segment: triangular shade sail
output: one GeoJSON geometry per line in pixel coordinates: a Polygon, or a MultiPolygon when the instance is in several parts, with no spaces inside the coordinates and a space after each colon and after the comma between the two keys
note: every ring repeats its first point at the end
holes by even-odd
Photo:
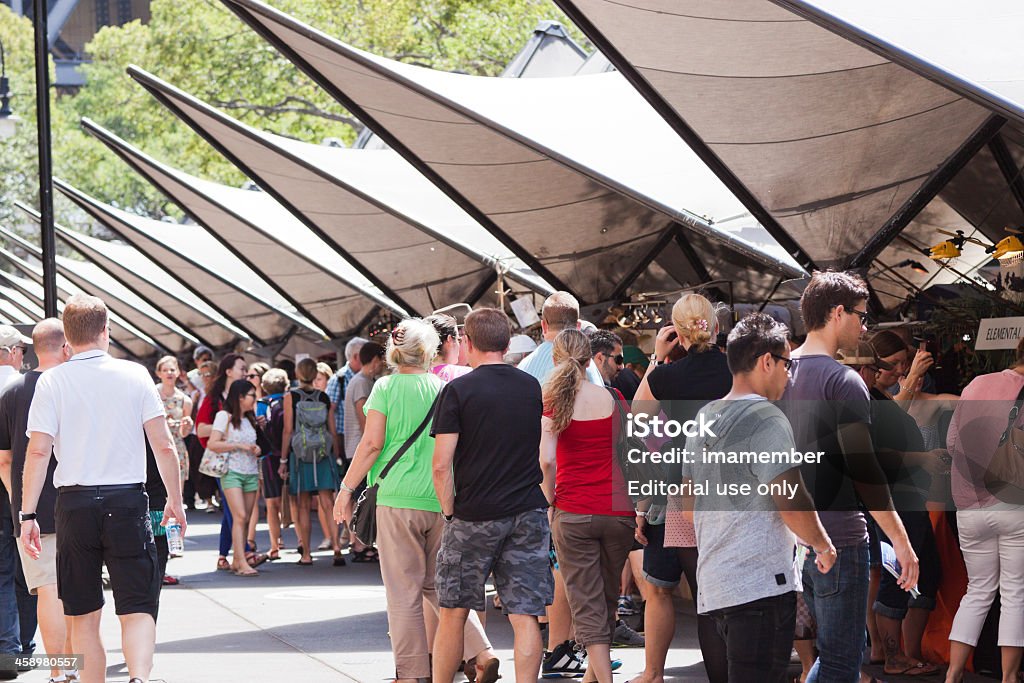
{"type": "MultiPolygon", "coordinates": [[[[748,296],[772,286],[771,271],[792,276],[803,272],[785,253],[768,254],[717,229],[702,215],[721,220],[745,211],[741,205],[615,72],[580,78],[502,79],[443,73],[394,62],[356,50],[254,0],[224,0],[229,7],[347,107],[540,274],[591,302],[621,295],[624,283],[644,265],[674,224],[684,225],[708,267],[740,281],[748,296]],[[719,260],[719,254],[704,255],[714,240],[736,253],[735,263],[719,260]]],[[[672,273],[679,283],[693,284],[682,274],[672,273]]]]}
{"type": "Polygon", "coordinates": [[[782,4],[827,28],[925,76],[934,79],[995,112],[1024,124],[1024,74],[1020,67],[1024,62],[1024,46],[1020,39],[1024,26],[1024,6],[1016,0],[988,0],[981,6],[952,0],[784,0],[782,4]]]}
{"type": "MultiPolygon", "coordinates": [[[[942,173],[955,172],[999,127],[989,110],[778,5],[797,4],[764,0],[697,0],[683,5],[665,0],[640,0],[626,4],[609,0],[556,0],[570,16],[749,207],[766,226],[776,222],[820,266],[867,265],[914,212],[941,186],[942,173]]],[[[931,10],[915,3],[925,17],[931,10]]]]}
{"type": "Polygon", "coordinates": [[[379,306],[400,315],[405,311],[388,298],[286,209],[266,193],[229,187],[194,177],[157,161],[88,119],[81,122],[86,130],[97,137],[126,162],[175,202],[222,244],[242,253],[253,271],[257,271],[283,291],[313,319],[321,321],[334,337],[340,337],[354,331],[362,320],[379,306]]]}
{"type": "MultiPolygon", "coordinates": [[[[179,283],[231,315],[243,329],[272,330],[279,336],[295,325],[322,339],[325,333],[292,306],[281,294],[200,226],[157,221],[126,212],[97,201],[60,180],[56,180],[55,185],[66,196],[130,245],[129,249],[139,258],[143,258],[165,272],[165,277],[176,278],[179,283]],[[197,284],[211,279],[221,283],[215,290],[203,289],[197,284]]],[[[257,341],[265,343],[266,337],[258,337],[257,341]]]]}
{"type": "MultiPolygon", "coordinates": [[[[86,258],[82,261],[57,254],[57,263],[68,278],[80,288],[91,293],[90,287],[99,289],[140,313],[137,326],[174,353],[184,350],[189,346],[208,342],[182,326],[163,306],[168,293],[182,288],[180,284],[139,254],[133,248],[97,239],[59,225],[55,225],[57,238],[86,258]],[[158,294],[156,299],[149,295],[158,294]]],[[[39,220],[39,214],[22,204],[14,204],[35,220],[39,220]]]]}
{"type": "MultiPolygon", "coordinates": [[[[129,355],[138,358],[144,358],[157,353],[173,353],[174,349],[161,340],[152,337],[131,321],[136,321],[144,326],[152,320],[143,313],[125,304],[116,296],[87,278],[97,272],[84,262],[72,261],[83,266],[82,273],[77,273],[67,268],[67,259],[59,256],[57,264],[58,309],[62,311],[64,299],[75,293],[88,293],[105,299],[108,309],[112,341],[129,355]]],[[[41,308],[43,298],[42,286],[43,276],[41,267],[32,264],[5,249],[0,249],[0,257],[25,275],[35,286],[26,285],[30,294],[35,291],[34,299],[41,308]]],[[[0,227],[0,233],[10,244],[18,246],[37,259],[41,257],[41,250],[8,229],[0,227]]],[[[166,328],[161,331],[164,336],[171,334],[169,341],[180,347],[183,340],[179,335],[171,333],[166,328]]]]}
{"type": "MultiPolygon", "coordinates": [[[[132,70],[134,75],[182,118],[306,222],[319,230],[329,244],[345,245],[345,252],[382,282],[411,311],[424,314],[448,304],[466,300],[485,283],[493,280],[494,260],[508,256],[506,250],[390,150],[349,150],[306,144],[267,134],[249,128],[143,72],[132,70]],[[430,222],[418,222],[417,215],[430,222]]],[[[550,288],[516,269],[509,273],[509,277],[550,292],[550,288]]]]}

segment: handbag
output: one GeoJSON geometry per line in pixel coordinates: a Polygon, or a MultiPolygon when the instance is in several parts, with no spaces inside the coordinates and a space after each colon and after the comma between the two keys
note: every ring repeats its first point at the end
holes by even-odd
{"type": "Polygon", "coordinates": [[[983,480],[986,490],[1002,502],[1024,505],[1024,429],[1014,426],[1020,411],[1020,403],[1024,400],[1024,388],[1022,388],[1008,414],[1006,430],[1002,433],[989,465],[984,474],[983,480]]]}
{"type": "Polygon", "coordinates": [[[379,474],[374,484],[365,488],[356,503],[350,525],[350,529],[361,542],[367,545],[375,544],[377,530],[376,519],[377,496],[380,483],[386,476],[399,459],[412,445],[418,438],[432,418],[440,393],[435,398],[422,421],[412,434],[395,453],[387,464],[379,474]]]}
{"type": "Polygon", "coordinates": [[[199,465],[199,472],[215,478],[222,478],[228,471],[228,453],[222,453],[206,448],[199,465]]]}

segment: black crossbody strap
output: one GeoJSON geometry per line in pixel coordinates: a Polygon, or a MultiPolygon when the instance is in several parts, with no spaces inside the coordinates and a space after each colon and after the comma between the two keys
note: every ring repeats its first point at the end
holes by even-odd
{"type": "Polygon", "coordinates": [[[408,450],[421,434],[433,416],[434,410],[440,395],[440,391],[435,398],[422,421],[413,433],[396,452],[385,467],[377,477],[377,481],[384,479],[390,470],[404,453],[408,450]]]}

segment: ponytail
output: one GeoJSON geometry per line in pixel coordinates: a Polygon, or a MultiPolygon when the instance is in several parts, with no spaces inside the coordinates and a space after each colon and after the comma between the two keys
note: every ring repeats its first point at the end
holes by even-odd
{"type": "Polygon", "coordinates": [[[577,329],[567,329],[559,333],[554,340],[553,358],[555,362],[555,367],[544,387],[543,394],[544,405],[554,425],[554,433],[559,434],[571,424],[576,399],[582,382],[586,380],[585,366],[592,357],[589,339],[577,329]]]}

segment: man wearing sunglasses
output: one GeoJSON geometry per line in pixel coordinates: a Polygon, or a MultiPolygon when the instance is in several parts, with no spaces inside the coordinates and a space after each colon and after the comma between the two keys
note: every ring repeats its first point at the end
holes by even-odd
{"type": "Polygon", "coordinates": [[[622,348],[622,343],[618,335],[606,330],[597,330],[590,335],[591,350],[593,358],[593,365],[597,367],[606,386],[610,386],[612,381],[619,369],[616,358],[621,360],[622,348]]]}
{"type": "MultiPolygon", "coordinates": [[[[760,459],[747,463],[718,463],[698,457],[681,464],[685,491],[687,482],[710,482],[708,494],[698,497],[683,495],[684,510],[693,510],[699,556],[697,562],[697,611],[712,616],[726,645],[729,680],[780,683],[787,680],[801,570],[796,562],[798,537],[814,550],[819,572],[829,573],[838,555],[812,506],[800,473],[800,466],[779,458],[760,459]],[[769,494],[722,493],[728,487],[756,491],[765,486],[769,494]]],[[[792,362],[788,356],[787,328],[764,313],[754,313],[739,321],[728,336],[727,359],[732,378],[732,390],[722,399],[707,404],[700,413],[714,420],[716,436],[695,436],[687,439],[686,447],[689,452],[745,452],[784,453],[796,450],[791,426],[780,409],[769,401],[777,401],[786,389],[792,362]]]]}
{"type": "Polygon", "coordinates": [[[19,374],[24,362],[24,355],[28,345],[32,343],[30,338],[24,336],[16,329],[9,325],[0,325],[0,389],[19,374]]]}
{"type": "MultiPolygon", "coordinates": [[[[13,531],[13,517],[8,490],[4,487],[0,493],[0,521],[6,529],[0,536],[0,566],[3,570],[0,574],[0,654],[18,654],[22,652],[23,646],[20,630],[19,608],[17,595],[16,583],[24,584],[23,572],[17,560],[18,551],[13,531]]],[[[0,390],[19,379],[27,345],[32,343],[30,339],[22,335],[12,326],[0,324],[0,390]]],[[[12,677],[16,672],[0,671],[0,679],[12,677]]],[[[25,617],[31,617],[35,605],[30,605],[25,617]]],[[[30,626],[34,631],[35,625],[30,626]]]]}

